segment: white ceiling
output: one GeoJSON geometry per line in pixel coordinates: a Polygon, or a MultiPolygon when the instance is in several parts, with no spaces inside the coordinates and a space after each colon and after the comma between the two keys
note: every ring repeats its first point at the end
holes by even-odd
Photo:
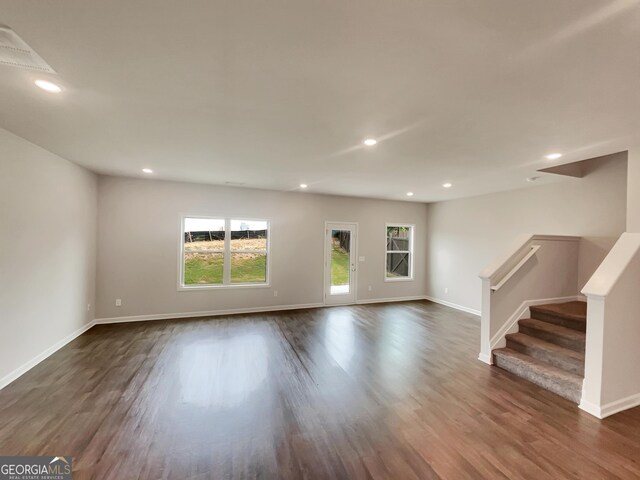
{"type": "MultiPolygon", "coordinates": [[[[640,143],[640,6],[639,0],[450,0],[428,1],[404,0],[224,0],[108,0],[0,0],[0,22],[11,27],[60,74],[47,77],[64,87],[63,94],[51,95],[32,86],[39,73],[0,65],[0,126],[65,158],[101,173],[141,176],[141,167],[153,167],[155,178],[214,183],[241,182],[250,187],[295,191],[299,183],[307,183],[311,192],[405,199],[405,191],[416,192],[411,201],[432,201],[524,186],[536,169],[618,151],[640,143]],[[369,135],[381,140],[374,148],[363,147],[360,142],[369,135]],[[543,155],[558,151],[565,156],[551,163],[543,155]],[[447,191],[440,186],[447,180],[455,185],[447,191]]],[[[538,182],[552,181],[549,174],[538,182]]]]}

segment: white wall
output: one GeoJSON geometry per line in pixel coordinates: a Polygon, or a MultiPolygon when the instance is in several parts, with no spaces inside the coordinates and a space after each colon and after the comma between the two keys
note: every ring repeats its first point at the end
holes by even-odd
{"type": "Polygon", "coordinates": [[[584,178],[569,178],[557,183],[486,195],[430,204],[428,218],[429,239],[428,254],[428,296],[476,310],[481,309],[481,282],[477,275],[487,264],[504,253],[518,236],[525,233],[581,236],[577,294],[626,228],[626,154],[616,154],[602,161],[591,164],[584,178]]]}
{"type": "Polygon", "coordinates": [[[365,256],[365,263],[359,263],[357,297],[359,301],[374,299],[424,296],[426,285],[426,226],[427,208],[424,204],[281,192],[105,176],[99,178],[98,275],[97,318],[104,318],[226,310],[323,303],[324,221],[351,221],[359,223],[358,256],[365,256]],[[196,291],[178,291],[178,247],[181,235],[180,220],[182,214],[266,218],[271,220],[271,286],[267,288],[243,288],[196,291]],[[385,222],[415,223],[415,280],[410,282],[384,282],[385,263],[385,222]],[[115,307],[115,298],[122,298],[122,307],[115,307]]]}
{"type": "Polygon", "coordinates": [[[81,328],[92,320],[95,290],[96,224],[97,202],[97,179],[95,175],[0,128],[0,327],[0,387],[15,377],[18,369],[81,328]],[[92,311],[86,311],[90,302],[92,311]]]}
{"type": "Polygon", "coordinates": [[[640,233],[640,146],[633,148],[629,149],[628,154],[628,175],[627,190],[628,194],[627,205],[627,232],[640,233]]]}

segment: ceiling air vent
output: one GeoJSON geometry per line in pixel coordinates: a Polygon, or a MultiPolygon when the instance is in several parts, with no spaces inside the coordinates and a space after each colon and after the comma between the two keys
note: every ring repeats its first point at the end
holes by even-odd
{"type": "Polygon", "coordinates": [[[39,55],[10,28],[4,25],[0,24],[0,65],[4,65],[50,73],[56,73],[39,55]]]}

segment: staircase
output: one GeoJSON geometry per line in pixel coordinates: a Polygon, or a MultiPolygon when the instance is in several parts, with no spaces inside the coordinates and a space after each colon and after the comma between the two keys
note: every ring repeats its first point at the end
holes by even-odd
{"type": "Polygon", "coordinates": [[[586,333],[586,302],[575,301],[565,303],[534,306],[530,307],[531,318],[519,320],[519,332],[506,335],[507,344],[505,348],[493,350],[494,364],[563,397],[576,403],[580,403],[584,373],[584,357],[586,333]]]}

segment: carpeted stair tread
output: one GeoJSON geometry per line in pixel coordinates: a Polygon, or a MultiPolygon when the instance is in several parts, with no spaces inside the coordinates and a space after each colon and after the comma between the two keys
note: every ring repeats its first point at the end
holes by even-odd
{"type": "Polygon", "coordinates": [[[558,345],[584,354],[586,335],[585,333],[571,328],[561,326],[540,320],[536,319],[522,319],[518,321],[519,325],[519,331],[526,334],[558,345]]]}
{"type": "Polygon", "coordinates": [[[578,404],[581,398],[583,378],[577,375],[568,372],[509,348],[502,348],[493,351],[494,361],[497,366],[506,370],[537,385],[561,396],[578,404]]]}
{"type": "Polygon", "coordinates": [[[532,306],[529,308],[533,311],[543,311],[568,318],[580,320],[586,320],[587,307],[587,303],[583,301],[572,301],[568,302],[555,304],[549,304],[532,306]]]}
{"type": "Polygon", "coordinates": [[[584,354],[561,346],[523,333],[506,334],[507,347],[556,367],[577,375],[584,375],[584,354]]]}
{"type": "Polygon", "coordinates": [[[532,306],[530,307],[531,317],[537,319],[582,331],[586,331],[586,318],[587,306],[586,302],[578,301],[574,301],[557,304],[551,304],[532,306]]]}

